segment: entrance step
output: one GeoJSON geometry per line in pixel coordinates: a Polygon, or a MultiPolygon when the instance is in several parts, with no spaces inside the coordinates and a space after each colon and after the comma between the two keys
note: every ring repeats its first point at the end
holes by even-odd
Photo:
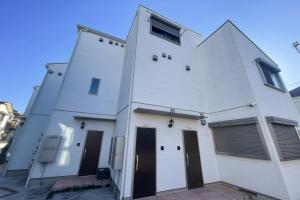
{"type": "Polygon", "coordinates": [[[111,183],[110,179],[98,180],[96,177],[96,175],[90,175],[88,176],[77,176],[67,177],[63,179],[57,180],[54,184],[51,190],[51,192],[56,193],[58,192],[73,191],[85,189],[93,188],[110,187],[111,183]]]}

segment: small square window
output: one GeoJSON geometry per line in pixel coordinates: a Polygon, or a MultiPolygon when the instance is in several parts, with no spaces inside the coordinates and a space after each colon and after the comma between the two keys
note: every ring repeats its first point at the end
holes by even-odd
{"type": "Polygon", "coordinates": [[[266,85],[271,87],[282,91],[285,92],[286,90],[282,80],[279,74],[280,70],[276,67],[269,64],[260,59],[256,59],[256,61],[258,64],[260,73],[263,80],[265,84],[266,85]]]}
{"type": "Polygon", "coordinates": [[[89,94],[93,95],[97,95],[99,86],[100,84],[100,79],[96,78],[92,78],[89,91],[89,94]]]}

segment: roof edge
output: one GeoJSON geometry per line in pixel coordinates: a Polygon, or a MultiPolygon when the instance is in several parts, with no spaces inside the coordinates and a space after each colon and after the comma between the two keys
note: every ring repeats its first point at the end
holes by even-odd
{"type": "Polygon", "coordinates": [[[45,68],[48,69],[49,67],[49,65],[58,64],[68,64],[68,62],[58,62],[54,63],[47,63],[45,64],[45,68]]]}
{"type": "Polygon", "coordinates": [[[151,11],[151,15],[153,12],[153,14],[158,16],[159,17],[160,17],[165,20],[166,20],[171,23],[185,30],[191,31],[192,32],[196,34],[201,37],[203,37],[203,35],[202,34],[191,29],[167,17],[151,9],[141,4],[139,4],[139,8],[142,7],[150,11],[151,11]]]}
{"type": "Polygon", "coordinates": [[[206,38],[199,44],[196,46],[198,47],[202,45],[204,43],[210,38],[224,26],[227,24],[230,24],[231,25],[239,32],[252,44],[263,54],[273,63],[273,65],[277,66],[278,69],[280,69],[277,63],[264,52],[258,45],[254,42],[243,32],[230,20],[229,19],[227,20],[211,34],[206,38]]]}
{"type": "Polygon", "coordinates": [[[105,37],[109,39],[115,40],[121,43],[124,43],[125,45],[126,41],[117,37],[110,35],[94,29],[92,28],[90,28],[86,26],[78,24],[77,27],[77,32],[79,33],[81,31],[89,32],[97,35],[105,37]]]}

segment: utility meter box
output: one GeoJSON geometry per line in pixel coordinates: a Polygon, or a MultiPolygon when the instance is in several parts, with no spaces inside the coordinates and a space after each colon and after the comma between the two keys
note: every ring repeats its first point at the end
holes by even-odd
{"type": "Polygon", "coordinates": [[[60,144],[61,138],[61,136],[55,135],[48,135],[50,136],[46,136],[45,140],[44,140],[42,148],[40,152],[39,158],[39,162],[42,163],[47,163],[54,162],[58,149],[60,144]]]}
{"type": "Polygon", "coordinates": [[[111,146],[110,150],[109,163],[111,167],[115,170],[121,170],[123,165],[123,159],[124,145],[125,141],[124,137],[113,137],[111,140],[111,146]]]}

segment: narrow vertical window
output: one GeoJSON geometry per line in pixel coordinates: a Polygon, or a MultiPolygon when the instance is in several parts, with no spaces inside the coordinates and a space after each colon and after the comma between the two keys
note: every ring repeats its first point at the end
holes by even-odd
{"type": "Polygon", "coordinates": [[[93,95],[97,95],[99,86],[100,84],[100,79],[96,78],[92,78],[89,91],[89,94],[93,95]]]}

